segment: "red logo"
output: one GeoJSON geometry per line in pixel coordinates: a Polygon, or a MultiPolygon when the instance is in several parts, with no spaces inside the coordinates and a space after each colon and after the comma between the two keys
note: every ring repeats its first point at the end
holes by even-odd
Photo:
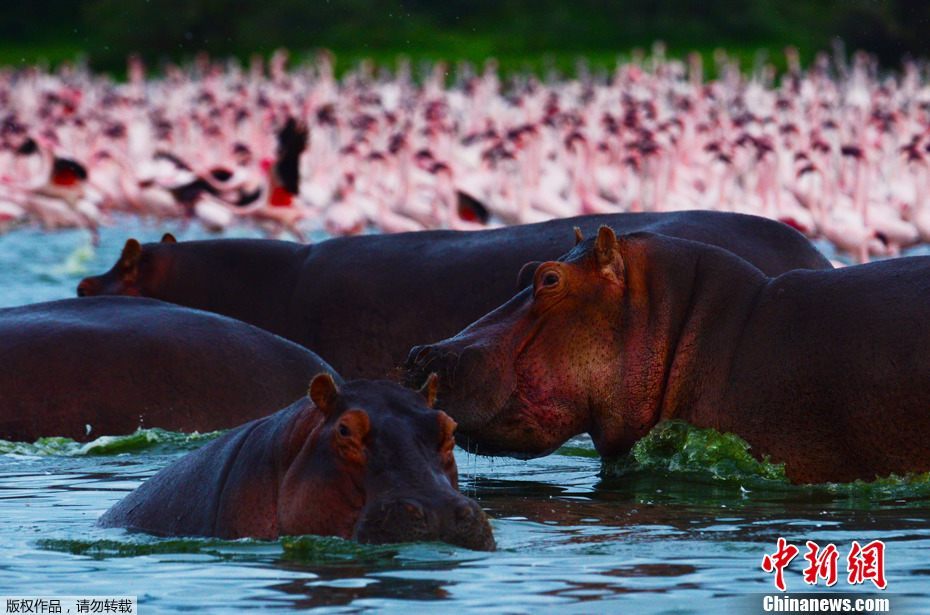
{"type": "Polygon", "coordinates": [[[837,581],[838,576],[837,569],[837,563],[839,554],[835,545],[831,543],[821,550],[815,541],[807,541],[806,545],[808,550],[804,557],[810,564],[803,570],[803,577],[805,582],[815,586],[820,578],[824,579],[828,587],[834,585],[837,581]]]}
{"type": "Polygon", "coordinates": [[[781,591],[786,591],[786,587],[784,579],[784,570],[788,565],[799,553],[799,549],[793,545],[788,544],[784,538],[780,537],[777,542],[777,549],[775,553],[771,555],[767,554],[763,557],[762,566],[763,571],[770,573],[775,571],[775,585],[781,591]]]}
{"type": "MultiPolygon", "coordinates": [[[[884,590],[887,586],[884,571],[884,543],[878,539],[861,547],[857,541],[853,541],[846,559],[848,572],[847,581],[850,585],[861,584],[869,580],[879,589],[884,590]]],[[[837,547],[831,543],[822,548],[814,541],[806,541],[807,550],[804,557],[808,564],[801,573],[806,584],[815,585],[822,579],[827,587],[833,586],[838,581],[838,567],[839,553],[837,547]]],[[[781,537],[777,541],[775,553],[764,555],[761,566],[763,571],[775,574],[774,585],[781,591],[787,591],[784,575],[784,571],[801,550],[781,537]]]]}
{"type": "Polygon", "coordinates": [[[871,580],[878,589],[885,589],[887,585],[884,573],[884,552],[885,546],[882,541],[875,540],[861,547],[857,541],[853,541],[851,550],[847,558],[848,576],[848,584],[860,584],[867,580],[871,580]]]}

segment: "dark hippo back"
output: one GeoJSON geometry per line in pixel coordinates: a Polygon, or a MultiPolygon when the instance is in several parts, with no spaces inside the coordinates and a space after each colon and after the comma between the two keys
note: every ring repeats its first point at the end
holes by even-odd
{"type": "Polygon", "coordinates": [[[281,411],[238,427],[184,457],[146,481],[105,513],[97,522],[104,527],[119,527],[165,536],[214,536],[238,539],[233,523],[223,523],[224,516],[235,517],[235,513],[224,515],[224,509],[232,506],[249,516],[250,536],[261,538],[277,537],[277,495],[282,469],[280,460],[284,455],[284,434],[309,403],[304,399],[281,411]]]}
{"type": "Polygon", "coordinates": [[[61,301],[0,310],[0,438],[32,441],[39,437],[55,435],[87,440],[103,435],[130,433],[140,427],[157,427],[179,431],[207,431],[228,428],[273,412],[304,394],[310,377],[321,371],[335,372],[311,351],[250,325],[214,314],[147,299],[115,297],[102,297],[61,301]]]}
{"type": "Polygon", "coordinates": [[[618,222],[618,215],[596,216],[588,224],[585,236],[596,234],[599,224],[596,218],[606,218],[603,222],[620,234],[647,232],[696,241],[723,248],[749,262],[765,274],[772,277],[797,269],[833,269],[832,264],[804,235],[786,224],[758,216],[705,210],[679,212],[623,214],[623,220],[618,222]]]}
{"type": "Polygon", "coordinates": [[[719,246],[747,260],[769,276],[796,269],[824,269],[833,267],[804,236],[785,224],[755,216],[707,211],[584,216],[478,232],[435,231],[332,239],[313,246],[305,262],[298,292],[302,309],[281,334],[314,349],[346,377],[381,377],[402,363],[411,347],[449,337],[511,298],[517,292],[517,275],[526,262],[556,260],[573,247],[575,226],[587,236],[595,235],[600,225],[608,225],[618,233],[648,231],[719,246]]]}
{"type": "Polygon", "coordinates": [[[572,248],[576,225],[589,237],[604,223],[619,233],[646,231],[703,242],[729,250],[771,276],[799,268],[830,268],[830,263],[798,232],[784,224],[760,217],[709,211],[662,212],[586,216],[480,231],[435,231],[336,238],[307,246],[272,240],[219,240],[139,245],[132,239],[117,265],[108,273],[87,278],[78,287],[80,295],[137,294],[226,315],[257,325],[315,351],[345,378],[393,378],[411,347],[449,337],[507,300],[516,292],[518,272],[530,261],[555,260],[572,248]]]}

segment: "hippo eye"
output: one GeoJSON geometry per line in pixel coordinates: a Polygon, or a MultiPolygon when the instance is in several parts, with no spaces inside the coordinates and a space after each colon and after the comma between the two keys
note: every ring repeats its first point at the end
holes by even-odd
{"type": "Polygon", "coordinates": [[[551,287],[557,285],[559,281],[559,276],[555,271],[550,271],[545,274],[542,279],[542,285],[545,287],[551,287]]]}
{"type": "Polygon", "coordinates": [[[340,436],[347,437],[350,435],[350,431],[348,427],[344,424],[339,424],[338,429],[340,436]]]}

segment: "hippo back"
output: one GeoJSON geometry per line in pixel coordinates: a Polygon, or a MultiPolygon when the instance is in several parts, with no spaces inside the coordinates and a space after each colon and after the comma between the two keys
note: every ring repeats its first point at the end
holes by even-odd
{"type": "Polygon", "coordinates": [[[151,478],[107,511],[97,522],[101,527],[118,527],[165,536],[209,536],[236,538],[246,535],[261,538],[275,538],[278,534],[276,519],[276,498],[281,469],[280,446],[298,414],[309,406],[304,398],[274,414],[239,426],[194,452],[186,455],[151,478]],[[244,528],[243,521],[235,522],[245,515],[244,528]]]}
{"type": "Polygon", "coordinates": [[[116,297],[102,297],[60,301],[0,310],[0,439],[30,440],[51,435],[87,440],[102,435],[127,434],[141,427],[157,427],[180,431],[207,431],[228,428],[278,410],[304,394],[309,380],[320,371],[334,371],[312,352],[260,329],[229,318],[148,299],[116,297]]]}
{"type": "Polygon", "coordinates": [[[307,255],[297,293],[302,311],[293,317],[281,334],[315,350],[346,377],[383,377],[402,363],[411,347],[449,337],[511,298],[517,290],[517,275],[526,262],[556,260],[574,246],[573,227],[579,227],[586,237],[595,234],[601,225],[608,225],[618,233],[648,231],[722,247],[751,263],[769,276],[792,270],[832,268],[830,264],[803,235],[787,225],[761,217],[709,211],[682,212],[593,215],[477,232],[435,231],[332,239],[313,246],[307,255]]]}
{"type": "Polygon", "coordinates": [[[514,296],[518,274],[529,261],[555,260],[572,248],[576,225],[588,237],[606,224],[619,233],[647,231],[719,246],[748,261],[769,276],[800,268],[830,268],[830,264],[803,236],[789,226],[761,217],[713,211],[685,211],[664,213],[627,213],[585,216],[479,231],[430,231],[335,238],[307,246],[272,240],[216,240],[146,244],[143,248],[131,239],[116,266],[107,273],[84,279],[78,287],[79,295],[139,294],[240,319],[312,349],[346,378],[392,378],[411,347],[450,336],[514,296]],[[135,263],[126,272],[121,268],[127,259],[135,263]]]}

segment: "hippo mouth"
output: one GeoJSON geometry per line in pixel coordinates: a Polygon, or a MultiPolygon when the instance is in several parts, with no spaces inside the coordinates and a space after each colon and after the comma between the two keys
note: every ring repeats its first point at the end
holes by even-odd
{"type": "Polygon", "coordinates": [[[359,542],[373,544],[388,544],[418,542],[441,542],[477,551],[496,551],[496,544],[487,515],[476,502],[456,493],[438,509],[433,501],[428,504],[421,500],[412,498],[404,498],[374,504],[367,508],[352,537],[359,542]]]}
{"type": "Polygon", "coordinates": [[[565,430],[579,427],[564,418],[573,414],[568,403],[564,403],[544,392],[530,394],[539,388],[519,379],[515,369],[496,370],[489,368],[484,354],[468,349],[461,351],[437,346],[417,348],[412,350],[404,367],[406,386],[416,388],[434,371],[440,376],[436,407],[447,413],[459,424],[454,436],[457,445],[473,454],[485,456],[504,456],[519,459],[532,459],[550,454],[572,435],[559,440],[565,430]],[[553,429],[557,430],[558,436],[554,437],[553,429]]]}
{"type": "Polygon", "coordinates": [[[457,445],[473,455],[507,457],[526,460],[547,456],[559,448],[565,442],[551,438],[553,425],[548,424],[542,417],[546,416],[546,410],[554,405],[545,403],[537,404],[528,402],[512,393],[508,402],[482,415],[490,417],[479,426],[472,425],[468,430],[458,429],[454,436],[457,445]]]}
{"type": "Polygon", "coordinates": [[[559,448],[558,446],[552,447],[541,452],[532,452],[513,450],[505,446],[500,446],[485,440],[477,440],[473,439],[468,436],[463,434],[455,436],[456,444],[469,453],[480,456],[495,457],[507,457],[522,460],[530,460],[546,456],[552,453],[559,448]]]}

